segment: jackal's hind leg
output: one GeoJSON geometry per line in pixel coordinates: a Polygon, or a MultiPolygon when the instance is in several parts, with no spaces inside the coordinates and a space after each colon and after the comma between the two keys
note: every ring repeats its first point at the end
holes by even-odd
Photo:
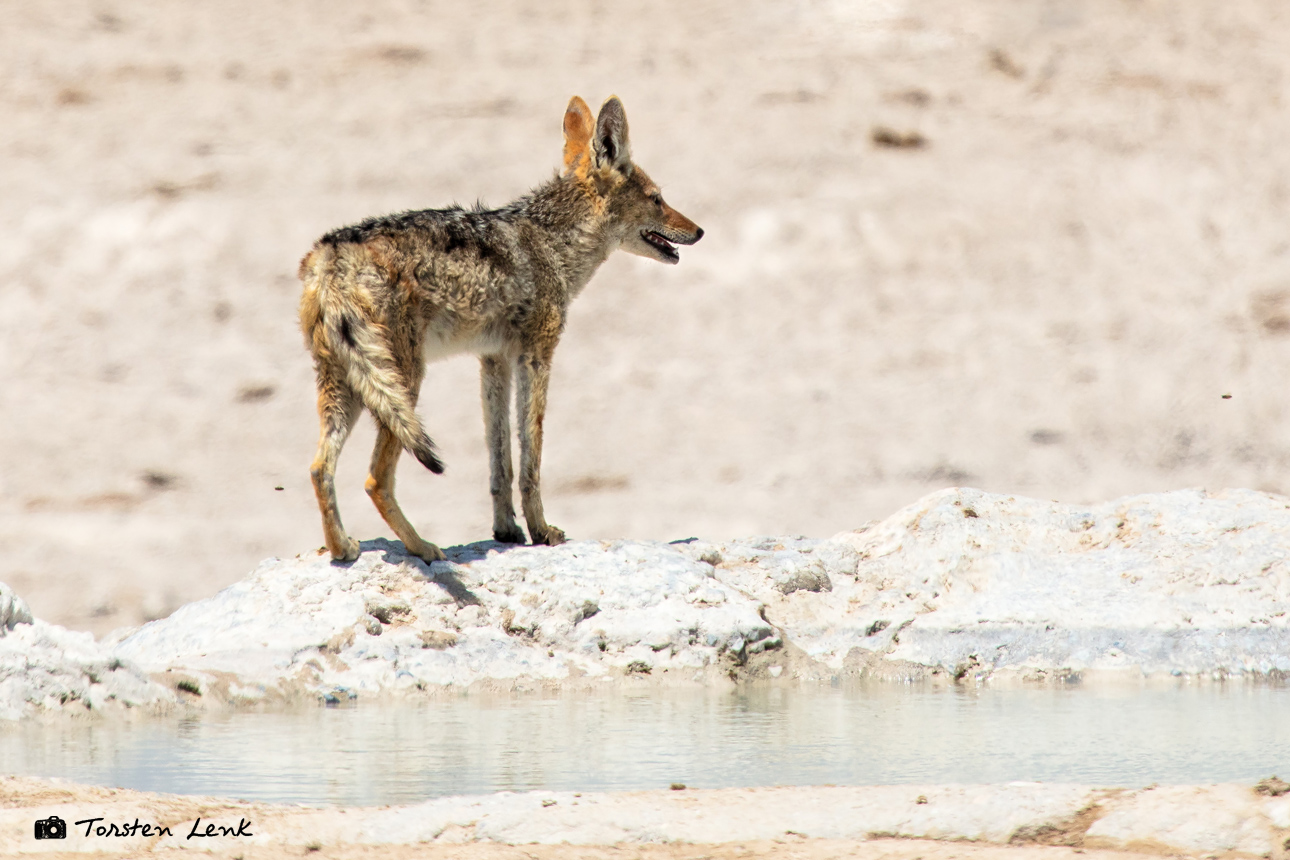
{"type": "Polygon", "coordinates": [[[341,521],[334,486],[335,469],[338,458],[360,408],[359,400],[348,387],[333,380],[320,380],[319,407],[321,429],[317,453],[310,470],[316,497],[322,515],[325,545],[336,561],[354,561],[360,552],[359,542],[346,533],[341,521]]]}
{"type": "Polygon", "coordinates": [[[513,468],[510,439],[509,404],[512,372],[510,362],[500,355],[483,355],[481,359],[481,394],[486,438],[490,459],[490,492],[493,504],[493,532],[495,540],[505,543],[524,544],[525,537],[516,520],[513,499],[513,468]]]}
{"type": "Polygon", "coordinates": [[[518,383],[516,394],[517,419],[519,424],[520,458],[520,483],[521,502],[532,543],[554,546],[565,542],[566,536],[562,530],[547,523],[545,519],[540,489],[540,473],[543,436],[543,428],[551,366],[551,356],[549,348],[544,354],[523,354],[516,363],[518,383]]]}
{"type": "Polygon", "coordinates": [[[378,438],[374,450],[369,475],[365,484],[366,490],[382,517],[403,543],[409,553],[429,562],[446,559],[443,552],[434,544],[423,540],[403,514],[394,497],[395,473],[402,447],[391,431],[378,421],[378,438]]]}

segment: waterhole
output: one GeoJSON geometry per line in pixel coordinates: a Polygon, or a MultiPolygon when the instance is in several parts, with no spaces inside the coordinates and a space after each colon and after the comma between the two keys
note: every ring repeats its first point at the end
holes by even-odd
{"type": "Polygon", "coordinates": [[[1231,683],[1149,690],[1029,689],[934,690],[880,684],[853,688],[763,688],[724,693],[614,690],[594,695],[472,697],[415,705],[369,704],[268,713],[236,712],[187,719],[32,723],[0,728],[0,758],[4,772],[160,792],[213,795],[252,800],[347,805],[406,804],[442,795],[532,789],[588,791],[666,788],[676,782],[695,788],[820,784],[999,783],[1019,780],[1125,786],[1257,780],[1274,772],[1290,778],[1290,688],[1231,683]]]}

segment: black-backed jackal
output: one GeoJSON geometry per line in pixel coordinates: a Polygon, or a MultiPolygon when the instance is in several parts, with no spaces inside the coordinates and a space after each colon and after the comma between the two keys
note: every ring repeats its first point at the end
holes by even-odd
{"type": "Polygon", "coordinates": [[[395,467],[404,448],[435,474],[444,469],[415,409],[426,362],[464,351],[480,355],[483,409],[490,464],[495,539],[515,544],[525,540],[515,518],[508,399],[515,378],[520,448],[520,496],[531,542],[554,545],[565,541],[564,532],[546,522],[539,488],[543,425],[553,353],[565,325],[569,305],[612,251],[621,249],[670,264],[679,260],[674,243],[690,245],[702,238],[703,230],[664,202],[657,185],[631,161],[627,121],[621,101],[610,97],[594,120],[586,103],[575,95],[564,114],[563,170],[556,177],[504,208],[423,210],[372,219],[325,234],[302,261],[301,325],[316,368],[321,435],[311,474],[322,516],[326,546],[336,560],[355,560],[360,546],[342,527],[333,486],[336,460],[362,406],[374,415],[379,431],[365,488],[382,516],[410,552],[428,561],[444,558],[438,547],[420,538],[394,499],[395,467]]]}

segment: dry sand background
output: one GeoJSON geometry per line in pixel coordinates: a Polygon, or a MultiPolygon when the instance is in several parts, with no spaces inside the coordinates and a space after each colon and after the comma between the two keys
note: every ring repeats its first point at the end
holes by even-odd
{"type": "MultiPolygon", "coordinates": [[[[312,372],[296,326],[296,262],[319,233],[373,214],[481,199],[499,205],[544,179],[559,162],[561,113],[569,95],[624,98],[637,159],[708,235],[673,268],[619,254],[575,305],[555,366],[544,468],[549,516],[575,538],[717,538],[764,533],[829,534],[887,514],[931,489],[956,484],[1077,502],[1192,485],[1290,490],[1290,428],[1283,405],[1290,376],[1290,120],[1283,97],[1290,68],[1290,9],[1282,0],[989,2],[527,3],[154,2],[0,0],[0,575],[45,619],[96,632],[158,616],[240,578],[261,558],[314,548],[322,542],[306,471],[316,441],[312,372]],[[876,127],[923,135],[921,149],[875,145],[876,127]]],[[[426,537],[447,545],[488,537],[490,517],[475,360],[463,356],[430,369],[420,408],[450,467],[444,479],[404,462],[399,497],[426,537]]],[[[361,489],[374,432],[366,419],[341,460],[340,483],[347,526],[364,539],[388,533],[361,489]]]]}

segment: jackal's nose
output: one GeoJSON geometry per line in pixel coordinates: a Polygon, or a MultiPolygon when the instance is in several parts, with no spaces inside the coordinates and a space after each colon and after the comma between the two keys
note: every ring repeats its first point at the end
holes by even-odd
{"type": "Polygon", "coordinates": [[[704,230],[701,228],[696,228],[695,240],[696,242],[702,238],[704,234],[704,230]]]}

